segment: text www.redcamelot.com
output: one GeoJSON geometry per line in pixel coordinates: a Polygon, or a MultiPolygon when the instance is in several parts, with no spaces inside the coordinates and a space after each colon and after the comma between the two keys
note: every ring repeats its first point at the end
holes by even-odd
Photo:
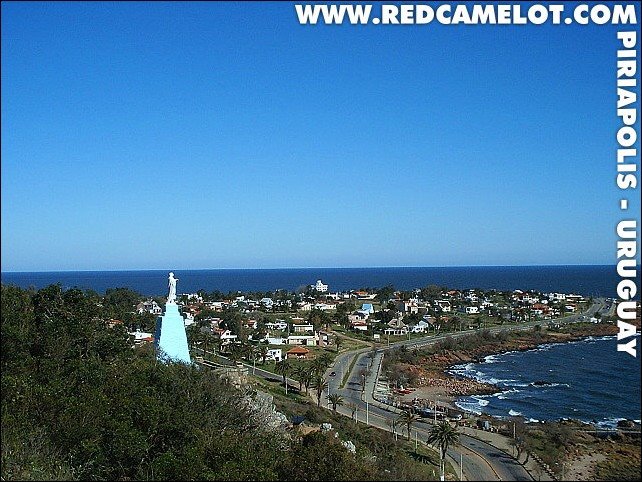
{"type": "Polygon", "coordinates": [[[434,6],[425,4],[404,4],[400,5],[388,4],[373,5],[367,4],[296,4],[295,8],[299,23],[306,25],[326,24],[330,25],[343,24],[364,25],[368,24],[381,25],[422,25],[434,22],[451,25],[476,25],[480,24],[501,25],[551,24],[555,25],[574,24],[584,25],[593,24],[637,24],[635,5],[605,4],[591,5],[582,4],[569,8],[562,4],[537,4],[528,6],[504,4],[500,5],[480,4],[443,4],[434,6]]]}

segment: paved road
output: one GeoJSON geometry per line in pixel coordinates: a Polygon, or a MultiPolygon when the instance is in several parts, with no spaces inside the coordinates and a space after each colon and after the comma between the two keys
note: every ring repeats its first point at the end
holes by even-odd
{"type": "MultiPolygon", "coordinates": [[[[339,392],[343,398],[345,405],[337,407],[337,412],[346,416],[353,417],[348,404],[353,404],[357,407],[355,417],[359,421],[392,432],[391,421],[397,418],[399,410],[376,401],[373,394],[381,365],[381,359],[385,350],[404,345],[413,348],[433,344],[449,336],[455,338],[467,335],[479,330],[467,330],[458,332],[435,335],[393,343],[387,346],[377,348],[373,357],[370,356],[371,348],[366,348],[341,354],[335,360],[334,364],[326,373],[328,388],[326,395],[339,392]],[[365,378],[365,386],[362,391],[363,377],[361,372],[365,370],[368,374],[365,378]],[[344,386],[343,383],[344,375],[349,372],[344,386]],[[355,356],[356,360],[352,369],[350,367],[355,356]]],[[[458,474],[461,468],[458,462],[463,461],[463,475],[466,480],[517,480],[534,480],[527,470],[509,454],[483,441],[468,435],[460,434],[460,444],[449,449],[448,454],[451,464],[458,474]]],[[[533,326],[544,323],[540,320],[512,325],[506,325],[488,328],[491,333],[503,331],[530,330],[533,326]]],[[[429,422],[422,420],[411,431],[411,437],[422,442],[426,440],[431,426],[429,422]]],[[[604,311],[605,302],[599,298],[584,315],[591,315],[597,311],[604,311]]],[[[256,368],[254,374],[270,379],[282,379],[278,375],[256,368]]],[[[582,314],[578,313],[558,320],[562,323],[575,322],[582,314]]],[[[288,378],[289,385],[298,386],[298,381],[288,378]]],[[[249,373],[253,373],[253,367],[247,365],[249,373]]]]}
{"type": "MultiPolygon", "coordinates": [[[[433,344],[450,336],[455,338],[475,332],[474,330],[450,333],[397,342],[378,349],[371,363],[370,348],[342,354],[337,358],[333,367],[327,373],[335,372],[334,376],[329,377],[329,393],[339,392],[347,403],[354,403],[364,419],[367,413],[369,423],[391,431],[390,421],[397,418],[399,410],[385,406],[374,399],[373,394],[380,369],[383,352],[391,348],[404,345],[413,348],[433,344]],[[343,373],[347,372],[354,356],[357,357],[353,368],[347,379],[345,386],[341,387],[343,373]],[[363,376],[359,373],[365,370],[370,372],[365,381],[365,390],[362,391],[363,376]]],[[[528,471],[511,456],[491,445],[470,436],[460,434],[460,446],[449,449],[449,456],[452,465],[459,472],[459,461],[463,455],[463,476],[469,480],[533,480],[528,471]]],[[[505,330],[529,330],[534,326],[543,322],[541,320],[511,325],[504,325],[487,329],[493,333],[505,330]]],[[[419,422],[416,431],[419,439],[426,440],[430,425],[425,422],[419,422]]],[[[585,314],[590,315],[605,308],[603,300],[596,300],[594,304],[585,314]]],[[[583,314],[578,313],[558,320],[563,323],[575,322],[583,314]]]]}

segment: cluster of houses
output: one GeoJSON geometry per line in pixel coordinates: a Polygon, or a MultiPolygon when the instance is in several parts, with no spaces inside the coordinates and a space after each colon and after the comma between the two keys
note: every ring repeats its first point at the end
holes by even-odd
{"type": "MultiPolygon", "coordinates": [[[[242,295],[223,301],[207,301],[197,294],[181,295],[181,306],[186,326],[193,324],[195,317],[204,309],[214,312],[221,312],[231,308],[246,316],[241,325],[251,333],[247,339],[270,344],[269,359],[279,360],[283,357],[306,358],[311,353],[307,347],[325,347],[332,343],[332,334],[327,331],[317,329],[300,317],[265,322],[261,334],[256,333],[259,323],[254,317],[256,312],[272,312],[275,308],[302,313],[314,310],[333,311],[347,301],[359,302],[360,306],[347,315],[348,327],[356,332],[371,332],[375,340],[383,336],[400,336],[439,330],[446,323],[457,317],[461,323],[467,323],[471,327],[473,320],[481,315],[499,316],[512,321],[524,321],[535,318],[544,320],[559,317],[565,312],[575,312],[581,303],[586,301],[581,295],[515,290],[511,292],[504,292],[473,290],[441,290],[437,296],[421,297],[421,290],[414,290],[410,296],[398,292],[388,299],[380,300],[377,295],[363,290],[331,293],[327,284],[319,280],[310,286],[312,295],[275,299],[267,297],[255,299],[242,295]]],[[[225,327],[222,318],[208,317],[202,328],[221,341],[222,346],[238,343],[238,334],[225,327]]],[[[162,309],[155,300],[151,299],[139,302],[134,309],[138,313],[148,313],[158,316],[162,314],[162,309]]],[[[152,333],[133,332],[135,344],[153,341],[152,333]]]]}
{"type": "Polygon", "coordinates": [[[442,323],[448,322],[456,316],[461,321],[470,321],[480,315],[499,316],[511,321],[524,321],[532,319],[540,319],[545,320],[559,317],[564,313],[572,313],[577,311],[580,304],[586,301],[583,296],[574,294],[554,293],[543,294],[532,291],[515,290],[508,293],[487,293],[477,290],[464,291],[456,290],[443,291],[438,299],[422,300],[419,296],[420,290],[415,290],[415,296],[407,299],[392,298],[388,300],[382,300],[381,305],[387,307],[379,310],[388,312],[392,315],[388,317],[373,316],[375,312],[373,303],[363,303],[360,308],[348,315],[351,330],[365,332],[372,328],[375,339],[380,339],[379,333],[386,335],[405,335],[413,333],[425,333],[431,330],[440,330],[442,323]],[[380,320],[390,318],[385,324],[380,320]]]}

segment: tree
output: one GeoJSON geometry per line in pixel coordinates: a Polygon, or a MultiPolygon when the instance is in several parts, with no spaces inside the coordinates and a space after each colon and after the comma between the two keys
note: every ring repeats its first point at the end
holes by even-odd
{"type": "Polygon", "coordinates": [[[276,363],[275,368],[276,373],[281,374],[283,379],[283,383],[287,386],[286,378],[291,368],[291,364],[289,360],[287,359],[282,359],[282,360],[276,363]]]}
{"type": "Polygon", "coordinates": [[[342,344],[342,340],[337,334],[334,339],[334,345],[335,343],[337,353],[338,353],[342,344]]]}
{"type": "MultiPolygon", "coordinates": [[[[303,365],[298,365],[300,366],[295,367],[293,371],[293,374],[296,378],[299,384],[299,393],[300,391],[301,393],[303,384],[308,373],[308,369],[303,365]]],[[[307,392],[307,387],[306,390],[307,392]]]]}
{"type": "Polygon", "coordinates": [[[419,417],[411,412],[410,410],[405,410],[399,414],[397,420],[402,424],[406,426],[407,430],[407,437],[410,441],[411,429],[412,425],[419,420],[419,417]]]}
{"type": "Polygon", "coordinates": [[[333,410],[336,411],[337,406],[342,406],[344,403],[343,397],[337,393],[334,393],[330,395],[329,394],[328,399],[332,405],[333,410]]]}
{"type": "Polygon", "coordinates": [[[459,440],[459,435],[454,427],[444,420],[433,426],[427,440],[428,443],[437,445],[440,453],[440,468],[441,480],[444,480],[445,466],[445,459],[447,450],[449,446],[457,444],[459,440]]]}
{"type": "Polygon", "coordinates": [[[320,401],[322,397],[323,392],[328,386],[328,385],[324,378],[322,374],[317,374],[313,380],[313,387],[316,391],[317,401],[317,406],[320,406],[320,401]]]}
{"type": "Polygon", "coordinates": [[[303,376],[303,383],[306,391],[306,395],[308,394],[308,390],[310,387],[312,383],[314,376],[314,370],[310,367],[308,367],[304,375],[303,376]]]}
{"type": "Polygon", "coordinates": [[[267,356],[269,349],[268,345],[259,343],[258,347],[258,352],[262,360],[262,364],[264,365],[266,361],[267,356]]]}

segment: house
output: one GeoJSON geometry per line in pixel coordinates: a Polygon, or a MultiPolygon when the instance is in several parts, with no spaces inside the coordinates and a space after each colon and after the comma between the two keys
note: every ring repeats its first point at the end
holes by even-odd
{"type": "Polygon", "coordinates": [[[223,344],[228,344],[237,339],[237,335],[235,335],[229,330],[218,328],[212,330],[213,335],[221,340],[223,344]]]}
{"type": "Polygon", "coordinates": [[[584,301],[584,300],[583,296],[574,294],[569,294],[567,295],[566,296],[566,301],[570,303],[580,303],[584,301]]]}
{"type": "Polygon", "coordinates": [[[377,295],[376,293],[372,294],[367,292],[368,291],[356,291],[352,292],[352,297],[355,297],[360,300],[370,300],[374,299],[377,295]]]}
{"type": "Polygon", "coordinates": [[[439,300],[441,301],[437,301],[437,305],[440,311],[443,312],[451,312],[452,308],[451,307],[450,301],[446,300],[439,300]]]}
{"type": "Polygon", "coordinates": [[[426,330],[429,329],[430,325],[429,323],[421,319],[418,323],[411,328],[411,333],[425,333],[426,330]]]}
{"type": "Polygon", "coordinates": [[[286,359],[294,358],[295,359],[307,359],[310,353],[310,350],[306,348],[300,346],[296,346],[286,352],[286,359]]]}
{"type": "Polygon", "coordinates": [[[277,337],[266,337],[268,344],[273,345],[278,345],[287,344],[287,338],[277,337]]]}
{"type": "Polygon", "coordinates": [[[468,314],[478,314],[479,312],[479,307],[477,306],[469,306],[465,307],[465,313],[468,314]]]}
{"type": "Polygon", "coordinates": [[[311,335],[291,335],[287,337],[287,344],[292,345],[314,345],[316,340],[315,341],[315,336],[311,335]]]}
{"type": "Polygon", "coordinates": [[[314,305],[314,309],[325,311],[330,310],[336,309],[336,307],[334,304],[324,303],[317,303],[314,305]]]}
{"type": "Polygon", "coordinates": [[[293,332],[295,333],[299,333],[314,332],[314,326],[310,324],[293,324],[293,332]]]}
{"type": "Polygon", "coordinates": [[[405,325],[401,328],[396,328],[391,327],[387,328],[384,330],[384,334],[389,335],[405,335],[408,333],[408,329],[405,325]]]}
{"type": "Polygon", "coordinates": [[[366,320],[369,318],[370,314],[371,313],[367,310],[358,310],[354,313],[362,320],[366,320]]]}
{"type": "Polygon", "coordinates": [[[327,292],[328,290],[328,286],[327,284],[323,284],[321,280],[317,280],[315,284],[311,285],[311,287],[315,290],[319,292],[327,292]]]}
{"type": "Polygon", "coordinates": [[[277,330],[286,330],[288,325],[287,324],[284,320],[278,320],[275,322],[269,322],[265,323],[265,327],[268,329],[277,330]]]}
{"type": "Polygon", "coordinates": [[[154,336],[150,333],[142,332],[137,330],[134,332],[130,332],[129,334],[134,337],[134,345],[139,345],[145,343],[149,343],[154,341],[154,336]]]}
{"type": "Polygon", "coordinates": [[[254,330],[257,329],[258,325],[258,320],[250,319],[248,320],[246,320],[242,323],[244,327],[250,329],[254,330]]]}
{"type": "Polygon", "coordinates": [[[107,325],[109,328],[113,328],[116,326],[121,325],[122,327],[124,321],[116,319],[111,319],[108,323],[107,321],[107,325]]]}
{"type": "Polygon", "coordinates": [[[363,303],[360,311],[364,311],[370,313],[368,314],[373,314],[375,311],[372,303],[363,303]]]}
{"type": "Polygon", "coordinates": [[[301,311],[310,311],[312,310],[314,305],[312,303],[308,302],[299,302],[298,305],[298,309],[301,311]]]}
{"type": "Polygon", "coordinates": [[[415,314],[419,312],[419,308],[418,304],[416,300],[411,300],[405,301],[401,300],[396,302],[396,310],[402,313],[406,313],[415,314]]]}
{"type": "Polygon", "coordinates": [[[330,343],[330,334],[324,331],[320,331],[316,333],[315,334],[315,341],[317,346],[328,346],[330,343]]]}
{"type": "Polygon", "coordinates": [[[351,327],[353,330],[360,331],[367,331],[368,327],[368,326],[367,322],[363,321],[358,321],[351,323],[351,327]]]}
{"type": "Polygon", "coordinates": [[[221,301],[215,301],[211,302],[207,302],[203,305],[207,308],[213,311],[223,311],[228,305],[228,303],[221,301]]]}
{"type": "Polygon", "coordinates": [[[266,360],[273,360],[279,362],[282,360],[282,350],[280,349],[268,349],[266,357],[266,360]]]}
{"type": "Polygon", "coordinates": [[[150,299],[145,301],[141,302],[136,305],[136,312],[141,314],[146,312],[155,315],[162,315],[162,308],[158,305],[156,301],[150,299]]]}
{"type": "Polygon", "coordinates": [[[267,309],[272,309],[272,308],[274,304],[273,300],[270,298],[265,297],[260,300],[261,305],[262,305],[267,309]]]}
{"type": "Polygon", "coordinates": [[[549,300],[554,301],[565,301],[566,299],[566,294],[560,293],[549,293],[548,296],[549,300]]]}

